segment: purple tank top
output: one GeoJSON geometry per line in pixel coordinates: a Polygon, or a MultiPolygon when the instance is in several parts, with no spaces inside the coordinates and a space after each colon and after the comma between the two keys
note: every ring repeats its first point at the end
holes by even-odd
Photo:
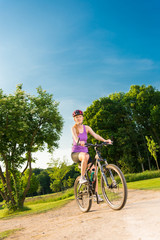
{"type": "MultiPolygon", "coordinates": [[[[73,143],[72,152],[88,152],[88,149],[89,148],[85,147],[78,145],[77,144],[74,139],[73,137],[73,143]]],[[[79,133],[78,137],[80,138],[80,141],[84,141],[86,144],[87,140],[87,134],[86,129],[84,124],[83,126],[83,133],[79,133]]]]}

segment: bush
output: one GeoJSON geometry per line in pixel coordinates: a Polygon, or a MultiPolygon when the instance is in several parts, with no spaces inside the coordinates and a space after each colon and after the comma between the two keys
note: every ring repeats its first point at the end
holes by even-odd
{"type": "Polygon", "coordinates": [[[148,170],[140,173],[126,174],[125,173],[125,178],[127,182],[132,182],[142,180],[156,178],[160,177],[160,171],[156,170],[157,171],[150,171],[148,170]]]}

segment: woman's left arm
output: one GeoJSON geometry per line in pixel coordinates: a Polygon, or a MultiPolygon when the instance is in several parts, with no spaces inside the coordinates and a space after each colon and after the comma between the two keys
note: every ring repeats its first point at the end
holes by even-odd
{"type": "Polygon", "coordinates": [[[86,129],[87,133],[89,133],[96,139],[103,142],[106,142],[110,144],[113,142],[109,139],[107,139],[107,140],[102,137],[94,132],[91,127],[87,126],[86,125],[86,129]]]}

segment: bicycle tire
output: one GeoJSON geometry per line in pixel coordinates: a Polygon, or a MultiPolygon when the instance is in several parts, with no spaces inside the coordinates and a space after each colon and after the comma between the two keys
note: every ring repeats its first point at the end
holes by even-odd
{"type": "Polygon", "coordinates": [[[90,209],[92,205],[92,198],[88,183],[86,184],[82,184],[82,186],[79,182],[80,178],[80,176],[76,178],[74,185],[74,189],[75,199],[78,206],[82,212],[88,212],[90,209]]]}
{"type": "Polygon", "coordinates": [[[109,164],[109,165],[104,166],[104,177],[102,173],[101,178],[101,183],[102,193],[104,198],[106,202],[109,206],[111,208],[114,210],[118,210],[122,209],[125,205],[127,200],[127,186],[125,178],[122,172],[117,166],[113,164],[109,164]],[[114,179],[113,181],[112,177],[113,175],[114,179]],[[106,182],[107,179],[107,184],[106,182]]]}

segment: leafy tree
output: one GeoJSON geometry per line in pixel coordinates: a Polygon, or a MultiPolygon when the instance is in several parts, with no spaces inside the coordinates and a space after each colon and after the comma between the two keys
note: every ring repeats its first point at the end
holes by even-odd
{"type": "Polygon", "coordinates": [[[159,145],[160,147],[160,125],[159,127],[160,114],[159,109],[160,111],[160,92],[153,87],[151,86],[146,87],[145,85],[140,86],[136,85],[132,85],[134,86],[131,86],[130,91],[126,94],[126,98],[128,102],[131,109],[132,115],[134,121],[138,127],[143,133],[144,129],[148,134],[154,138],[159,145]]]}
{"type": "Polygon", "coordinates": [[[136,125],[136,128],[139,134],[140,139],[141,137],[141,142],[143,142],[143,151],[141,151],[145,153],[145,159],[148,159],[148,163],[149,169],[151,169],[151,165],[150,160],[148,155],[148,151],[146,146],[147,144],[145,137],[147,135],[149,135],[153,137],[153,138],[158,144],[160,147],[160,127],[159,123],[160,119],[160,114],[159,110],[160,102],[160,92],[150,85],[147,87],[144,85],[140,86],[136,85],[132,85],[128,93],[125,95],[126,101],[130,109],[131,115],[132,118],[136,125]]]}
{"type": "MultiPolygon", "coordinates": [[[[39,185],[38,177],[32,172],[32,175],[30,181],[30,186],[29,190],[27,194],[27,197],[36,195],[37,193],[37,192],[39,185]]],[[[23,184],[21,185],[23,185],[23,189],[22,189],[23,191],[26,187],[28,183],[29,171],[29,169],[27,169],[21,179],[22,179],[23,184]]]]}
{"type": "Polygon", "coordinates": [[[156,162],[157,168],[159,171],[159,167],[157,157],[157,153],[159,148],[158,144],[155,143],[152,137],[150,138],[146,136],[147,144],[149,151],[155,160],[156,162]]]}
{"type": "Polygon", "coordinates": [[[53,167],[52,168],[48,170],[49,175],[51,179],[51,183],[50,188],[51,188],[53,192],[57,192],[62,191],[64,190],[67,184],[66,185],[66,181],[65,177],[68,171],[68,169],[66,161],[60,162],[60,161],[58,158],[57,160],[53,160],[53,165],[52,163],[53,167]]]}
{"type": "MultiPolygon", "coordinates": [[[[130,117],[130,113],[125,105],[124,98],[124,93],[118,93],[108,96],[110,97],[105,97],[95,101],[93,103],[90,107],[88,107],[84,114],[84,123],[92,127],[94,131],[104,137],[105,139],[114,137],[114,145],[102,149],[102,155],[108,159],[110,163],[114,163],[118,165],[122,168],[123,165],[123,171],[128,172],[135,171],[135,169],[139,165],[136,163],[136,159],[133,153],[136,147],[133,139],[136,139],[136,132],[134,128],[135,124],[130,117]],[[128,159],[128,161],[125,160],[128,159]]],[[[95,142],[98,140],[93,139],[93,137],[89,135],[88,142],[95,142]]],[[[90,152],[93,158],[94,154],[94,150],[91,149],[90,152]]]]}
{"type": "Polygon", "coordinates": [[[50,184],[50,178],[48,173],[47,170],[42,170],[37,176],[39,183],[39,187],[37,191],[37,192],[39,195],[43,194],[47,194],[51,193],[50,184]]]}
{"type": "MultiPolygon", "coordinates": [[[[114,137],[114,145],[102,150],[103,155],[108,159],[110,163],[114,163],[118,165],[122,168],[124,172],[138,172],[141,168],[143,172],[145,168],[151,169],[152,159],[150,159],[146,141],[145,136],[148,135],[152,136],[154,140],[160,146],[160,99],[160,92],[151,86],[146,87],[145,85],[140,86],[138,85],[132,85],[128,93],[116,93],[112,94],[107,97],[104,97],[94,101],[86,110],[84,113],[84,123],[92,127],[94,131],[101,135],[105,138],[109,138],[114,137]]],[[[96,140],[89,136],[88,141],[96,142],[96,140]]],[[[90,152],[93,157],[93,151],[91,148],[90,152]]]]}
{"type": "Polygon", "coordinates": [[[43,91],[41,87],[37,88],[37,96],[32,96],[26,93],[22,89],[22,85],[18,85],[15,94],[6,96],[1,89],[0,94],[0,165],[0,175],[1,181],[0,194],[5,201],[9,209],[15,210],[22,207],[26,196],[29,190],[32,173],[32,162],[35,161],[32,157],[32,153],[47,148],[50,153],[58,146],[58,142],[63,126],[63,121],[61,116],[58,111],[58,103],[53,98],[53,96],[45,91],[43,91]],[[22,177],[27,169],[29,169],[29,173],[26,188],[22,191],[22,177]],[[26,165],[20,174],[19,170],[25,165],[26,165]],[[1,169],[3,165],[4,170],[1,169]]]}
{"type": "Polygon", "coordinates": [[[50,169],[49,167],[48,171],[51,181],[50,188],[51,188],[53,192],[57,192],[62,191],[65,189],[72,187],[76,178],[80,173],[80,172],[77,168],[77,164],[68,165],[66,160],[61,161],[61,163],[59,159],[55,160],[52,159],[53,162],[50,165],[50,169]]]}

